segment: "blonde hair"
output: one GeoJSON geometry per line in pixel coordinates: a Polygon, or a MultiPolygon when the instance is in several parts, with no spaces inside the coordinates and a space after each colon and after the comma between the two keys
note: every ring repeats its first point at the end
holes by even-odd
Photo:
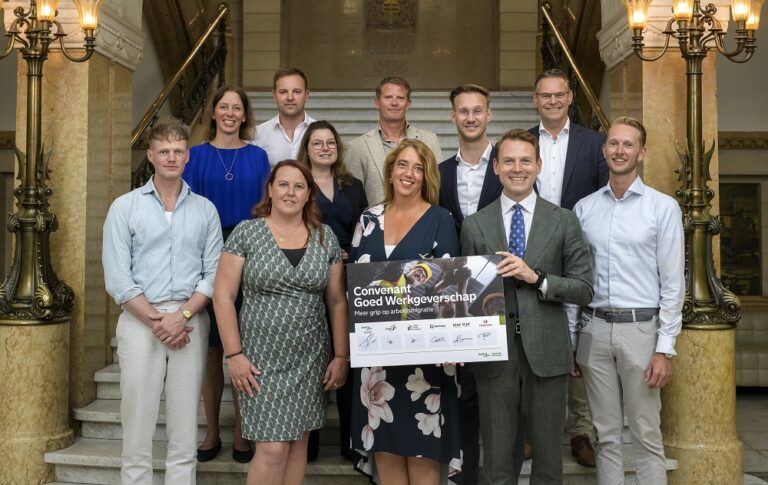
{"type": "Polygon", "coordinates": [[[616,118],[611,124],[610,127],[613,127],[619,125],[624,125],[629,126],[636,129],[639,133],[639,137],[640,147],[644,147],[646,142],[647,134],[646,130],[642,123],[637,119],[632,117],[626,116],[616,118]]]}
{"type": "Polygon", "coordinates": [[[388,154],[384,162],[383,178],[386,182],[384,204],[389,203],[394,197],[394,190],[391,178],[395,163],[398,159],[401,153],[407,148],[413,148],[417,153],[424,166],[424,180],[422,184],[421,194],[423,199],[430,204],[437,205],[439,201],[440,177],[438,166],[435,156],[429,147],[422,141],[415,139],[404,139],[388,154]]]}

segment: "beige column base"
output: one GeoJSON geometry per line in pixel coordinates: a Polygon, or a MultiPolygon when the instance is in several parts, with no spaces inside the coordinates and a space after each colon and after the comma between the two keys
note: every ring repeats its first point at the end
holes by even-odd
{"type": "Polygon", "coordinates": [[[743,478],[742,455],[742,444],[737,437],[735,421],[735,330],[710,331],[694,330],[683,330],[677,340],[676,349],[678,356],[673,363],[673,380],[662,390],[662,428],[666,453],[668,457],[678,460],[678,469],[669,474],[669,485],[708,484],[740,484],[743,478]]]}
{"type": "Polygon", "coordinates": [[[53,480],[53,467],[44,463],[44,453],[64,448],[72,443],[72,431],[69,425],[68,408],[69,336],[70,324],[68,318],[62,322],[47,325],[19,326],[0,325],[0,484],[9,485],[49,482],[53,480]]]}

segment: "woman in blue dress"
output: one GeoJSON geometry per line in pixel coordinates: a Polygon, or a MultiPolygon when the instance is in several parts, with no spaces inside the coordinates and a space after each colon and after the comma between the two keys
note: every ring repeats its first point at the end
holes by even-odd
{"type": "MultiPolygon", "coordinates": [[[[346,263],[356,224],[368,203],[362,182],[349,173],[343,161],[343,144],[335,127],[327,121],[315,121],[309,125],[299,147],[298,160],[304,163],[311,171],[317,190],[317,205],[320,210],[322,223],[330,227],[337,238],[342,251],[342,260],[346,263]]],[[[336,390],[336,401],[339,412],[340,454],[348,459],[352,459],[350,448],[350,426],[352,395],[351,380],[347,380],[344,386],[336,390]]],[[[319,431],[313,431],[309,436],[308,457],[310,461],[316,459],[319,451],[319,431]]]]}
{"type": "MultiPolygon", "coordinates": [[[[248,143],[253,138],[255,124],[249,99],[242,89],[230,86],[222,86],[213,95],[209,103],[209,125],[208,142],[190,148],[190,158],[182,177],[190,186],[192,191],[211,200],[217,209],[220,218],[225,241],[236,225],[243,220],[251,219],[251,210],[262,198],[270,170],[267,154],[262,148],[248,143]]],[[[223,350],[212,305],[208,305],[208,310],[211,320],[206,372],[203,387],[203,397],[207,423],[206,435],[198,451],[198,461],[204,462],[215,458],[221,449],[221,442],[219,430],[219,415],[224,385],[222,362],[223,350]]],[[[242,438],[239,411],[236,396],[233,396],[235,406],[235,423],[232,459],[242,463],[248,463],[253,455],[248,441],[242,438]]]]}
{"type": "MultiPolygon", "coordinates": [[[[461,468],[459,391],[456,384],[454,365],[437,367],[433,361],[423,365],[378,367],[354,369],[353,382],[352,440],[354,449],[363,456],[356,464],[356,469],[384,484],[439,484],[444,468],[449,477],[456,477],[461,468]]],[[[419,140],[405,139],[389,154],[384,163],[385,201],[363,212],[353,238],[350,260],[358,263],[367,262],[440,258],[460,255],[459,244],[451,214],[437,205],[439,189],[439,173],[435,157],[426,145],[419,140]]]]}

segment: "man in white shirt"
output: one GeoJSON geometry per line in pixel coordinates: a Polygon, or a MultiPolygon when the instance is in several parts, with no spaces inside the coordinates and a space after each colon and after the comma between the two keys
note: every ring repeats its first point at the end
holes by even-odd
{"type": "Polygon", "coordinates": [[[406,120],[406,114],[411,104],[411,87],[407,80],[398,76],[382,78],[377,87],[374,103],[379,113],[379,121],[377,127],[355,139],[348,146],[344,162],[352,175],[363,182],[369,203],[378,204],[384,200],[383,163],[388,153],[406,138],[422,140],[432,151],[436,160],[442,160],[442,153],[437,137],[434,133],[411,126],[406,120]]]}
{"type": "Polygon", "coordinates": [[[493,146],[487,137],[487,125],[491,120],[490,93],[485,87],[472,84],[466,84],[457,87],[451,91],[450,98],[452,105],[451,119],[457,129],[459,145],[459,149],[457,153],[444,161],[439,165],[441,181],[439,204],[452,212],[458,230],[460,230],[463,219],[481,209],[500,196],[503,188],[493,170],[492,162],[494,155],[493,146]]]}
{"type": "MultiPolygon", "coordinates": [[[[541,118],[539,125],[528,130],[539,138],[542,163],[542,169],[536,182],[539,196],[563,208],[572,209],[579,200],[606,185],[608,178],[608,172],[602,150],[604,136],[594,131],[570,122],[568,114],[569,108],[573,102],[573,94],[567,77],[560,69],[553,69],[544,72],[537,77],[534,87],[533,101],[541,118]]],[[[582,466],[595,467],[595,456],[590,437],[592,428],[583,382],[576,378],[570,378],[568,393],[568,415],[566,429],[571,439],[571,453],[582,466]]],[[[576,314],[576,309],[567,310],[576,314]]]]}
{"type": "MultiPolygon", "coordinates": [[[[451,91],[450,98],[452,106],[451,119],[457,129],[459,144],[459,149],[456,155],[445,160],[439,166],[441,178],[439,205],[449,210],[453,217],[458,231],[460,231],[463,220],[500,197],[502,189],[498,176],[494,173],[492,161],[495,153],[487,135],[487,126],[491,119],[490,94],[486,88],[473,84],[466,84],[457,87],[451,91]]],[[[461,368],[458,373],[462,389],[462,423],[463,427],[462,440],[463,460],[462,473],[466,483],[477,483],[479,460],[479,415],[474,377],[467,369],[461,368]]]]}
{"type": "Polygon", "coordinates": [[[624,484],[624,463],[622,455],[622,427],[625,408],[633,443],[637,480],[640,485],[662,485],[667,483],[665,458],[660,427],[660,390],[671,378],[675,342],[682,326],[682,308],[685,295],[684,264],[684,239],[681,210],[673,198],[644,185],[637,173],[637,166],[645,156],[646,130],[635,118],[623,117],[612,122],[604,149],[610,175],[608,185],[577,203],[574,209],[590,249],[594,283],[594,298],[590,306],[582,308],[576,360],[584,379],[596,436],[596,451],[598,484],[624,484]]]}
{"type": "Polygon", "coordinates": [[[305,105],[310,96],[306,75],[298,68],[289,67],[280,69],[274,74],[272,95],[279,113],[274,117],[257,126],[254,143],[264,149],[268,153],[269,162],[272,167],[279,162],[286,159],[295,159],[298,153],[300,142],[309,124],[316,121],[305,112],[305,105]]]}

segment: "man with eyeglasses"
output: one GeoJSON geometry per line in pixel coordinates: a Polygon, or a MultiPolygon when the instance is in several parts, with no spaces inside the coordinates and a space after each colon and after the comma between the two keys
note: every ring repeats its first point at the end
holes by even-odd
{"type": "Polygon", "coordinates": [[[289,67],[276,70],[273,79],[273,88],[272,95],[279,113],[274,117],[257,126],[254,143],[262,148],[267,152],[270,166],[274,167],[277,163],[285,159],[295,159],[298,153],[300,142],[309,124],[316,121],[305,112],[305,104],[310,96],[306,74],[298,68],[289,67]]]}
{"type": "Polygon", "coordinates": [[[345,163],[352,175],[363,182],[368,200],[371,204],[379,204],[384,198],[383,163],[388,153],[406,138],[422,140],[432,151],[436,160],[442,160],[442,152],[436,135],[432,132],[411,126],[406,120],[406,114],[411,104],[411,88],[407,80],[398,76],[384,77],[376,88],[375,106],[379,112],[378,127],[349,142],[345,163]]]}
{"type": "MultiPolygon", "coordinates": [[[[491,120],[490,93],[486,88],[473,84],[466,84],[457,87],[451,91],[450,98],[452,106],[451,119],[458,131],[459,149],[457,153],[444,161],[439,166],[441,178],[439,205],[449,210],[454,218],[457,230],[460,232],[463,220],[500,197],[502,191],[502,187],[493,169],[494,149],[487,136],[487,124],[491,120]]],[[[461,400],[462,404],[462,442],[463,458],[462,475],[466,483],[477,483],[479,460],[479,415],[475,379],[467,369],[461,368],[459,372],[459,378],[462,388],[461,400]]]]}
{"type": "Polygon", "coordinates": [[[502,187],[493,171],[492,160],[494,155],[493,146],[487,137],[487,126],[491,119],[490,94],[486,88],[473,84],[466,84],[457,87],[451,91],[450,98],[452,106],[451,119],[457,130],[459,145],[459,151],[439,165],[441,180],[439,204],[449,210],[453,216],[458,230],[460,230],[464,218],[476,212],[498,198],[502,191],[502,187]]]}
{"type": "MultiPolygon", "coordinates": [[[[537,180],[537,189],[539,196],[563,208],[572,209],[578,201],[605,186],[608,180],[608,170],[602,150],[604,136],[594,131],[570,122],[568,109],[574,100],[568,77],[559,68],[542,72],[536,79],[533,100],[541,119],[540,124],[528,130],[539,138],[542,163],[542,168],[537,180]]],[[[582,466],[595,467],[595,453],[591,443],[592,425],[582,380],[573,376],[569,379],[568,400],[568,417],[565,430],[569,433],[572,454],[582,466]]],[[[576,312],[574,308],[566,309],[570,312],[576,312]]],[[[575,347],[575,337],[571,337],[575,347]]]]}

